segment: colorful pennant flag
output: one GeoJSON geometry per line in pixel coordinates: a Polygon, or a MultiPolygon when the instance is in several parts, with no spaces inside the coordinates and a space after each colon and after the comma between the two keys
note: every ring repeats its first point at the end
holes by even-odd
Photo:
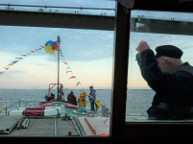
{"type": "Polygon", "coordinates": [[[66,69],[67,72],[69,68],[70,69],[71,69],[69,65],[66,69]]]}
{"type": "Polygon", "coordinates": [[[71,71],[66,71],[66,73],[73,72],[71,71]]]}
{"type": "Polygon", "coordinates": [[[76,76],[72,76],[68,79],[72,79],[76,78],[76,76]]]}
{"type": "Polygon", "coordinates": [[[59,45],[55,42],[52,43],[52,48],[53,50],[57,50],[58,52],[59,48],[59,45]]]}
{"type": "Polygon", "coordinates": [[[51,46],[45,46],[44,48],[46,53],[48,53],[52,55],[55,55],[55,50],[53,50],[51,46]]]}
{"type": "Polygon", "coordinates": [[[60,39],[58,35],[58,41],[57,42],[49,40],[50,41],[47,41],[44,48],[46,53],[51,53],[49,54],[55,55],[55,50],[59,51],[60,50],[59,46],[60,48],[59,43],[60,45],[60,39]]]}
{"type": "MultiPolygon", "coordinates": [[[[28,57],[26,56],[30,55],[36,51],[38,51],[42,49],[43,48],[38,48],[40,49],[35,49],[35,50],[28,52],[30,53],[21,54],[21,56],[24,56],[22,57],[15,57],[16,60],[13,61],[7,65],[8,66],[3,68],[6,70],[8,70],[10,65],[11,66],[12,66],[18,62],[23,59],[23,57],[28,57]]],[[[0,70],[0,74],[4,73],[5,72],[1,72],[0,70]]]]}
{"type": "Polygon", "coordinates": [[[14,61],[12,63],[14,64],[18,62],[18,60],[14,61]]]}
{"type": "Polygon", "coordinates": [[[50,53],[51,55],[55,55],[55,50],[52,49],[52,43],[54,43],[50,40],[48,41],[47,41],[44,48],[46,53],[50,53]]]}
{"type": "Polygon", "coordinates": [[[22,54],[21,56],[26,56],[24,57],[28,56],[26,54],[22,54]]]}
{"type": "Polygon", "coordinates": [[[11,66],[15,64],[12,63],[10,63],[6,66],[11,66]]]}
{"type": "Polygon", "coordinates": [[[22,57],[17,57],[14,59],[20,59],[20,60],[24,58],[22,57]]]}
{"type": "Polygon", "coordinates": [[[6,71],[7,70],[10,69],[8,67],[4,67],[6,71]]]}
{"type": "MultiPolygon", "coordinates": [[[[22,54],[20,55],[24,57],[18,57],[14,58],[17,60],[13,61],[7,65],[8,66],[3,68],[6,70],[10,69],[9,68],[9,66],[11,66],[23,59],[23,58],[29,56],[27,55],[31,55],[31,54],[36,52],[37,51],[42,50],[40,49],[44,48],[46,53],[48,53],[52,55],[55,55],[55,52],[56,50],[59,51],[60,57],[64,58],[63,59],[63,63],[66,65],[68,65],[68,62],[65,61],[64,56],[61,49],[60,48],[60,38],[58,35],[58,40],[56,41],[50,41],[52,40],[47,41],[44,47],[40,45],[42,47],[38,49],[36,49],[34,50],[29,52],[29,53],[22,54]]],[[[70,73],[71,71],[72,75],[73,73],[70,66],[69,65],[66,69],[66,73],[70,73]]],[[[82,83],[76,79],[77,81],[76,86],[80,85],[82,83]]],[[[73,76],[72,76],[68,79],[74,79],[77,77],[73,75],[73,76]]],[[[6,71],[0,71],[0,74],[2,74],[6,71]]]]}
{"type": "Polygon", "coordinates": [[[76,86],[77,86],[82,83],[78,82],[77,82],[76,86]]]}
{"type": "Polygon", "coordinates": [[[67,61],[66,63],[65,61],[64,64],[68,65],[67,61]]]}

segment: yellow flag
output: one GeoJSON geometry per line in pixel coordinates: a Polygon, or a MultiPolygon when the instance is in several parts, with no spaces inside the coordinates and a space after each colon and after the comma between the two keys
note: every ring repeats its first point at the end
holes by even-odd
{"type": "Polygon", "coordinates": [[[15,64],[11,63],[6,66],[11,66],[15,64]]]}
{"type": "Polygon", "coordinates": [[[54,49],[53,51],[51,46],[45,46],[44,48],[46,53],[51,53],[49,54],[55,55],[55,51],[54,49]]]}
{"type": "Polygon", "coordinates": [[[71,69],[69,65],[66,69],[66,71],[69,69],[71,69]]]}

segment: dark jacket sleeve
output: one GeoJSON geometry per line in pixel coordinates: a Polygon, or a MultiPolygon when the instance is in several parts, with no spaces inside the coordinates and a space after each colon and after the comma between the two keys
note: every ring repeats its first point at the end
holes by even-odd
{"type": "Polygon", "coordinates": [[[182,93],[185,91],[186,91],[191,88],[192,90],[192,77],[189,73],[181,71],[175,72],[171,74],[167,72],[162,72],[157,63],[157,62],[156,58],[152,50],[148,49],[147,49],[138,54],[137,55],[137,60],[143,77],[151,88],[157,92],[161,93],[166,92],[172,91],[178,93],[178,92],[182,93]]]}

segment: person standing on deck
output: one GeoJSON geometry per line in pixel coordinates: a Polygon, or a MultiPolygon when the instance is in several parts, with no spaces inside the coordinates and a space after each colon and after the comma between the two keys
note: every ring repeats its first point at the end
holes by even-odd
{"type": "Polygon", "coordinates": [[[59,89],[59,95],[58,100],[61,101],[62,101],[62,97],[64,94],[63,89],[63,85],[61,85],[59,89]]]}
{"type": "Polygon", "coordinates": [[[136,49],[139,53],[135,56],[141,71],[141,75],[148,84],[156,93],[153,99],[152,105],[147,111],[148,115],[149,115],[148,119],[158,119],[162,120],[173,119],[193,119],[193,67],[187,62],[184,63],[180,60],[183,53],[180,49],[175,46],[171,45],[165,45],[159,46],[155,49],[157,53],[156,52],[156,56],[149,46],[145,41],[141,41],[136,49]]]}
{"type": "Polygon", "coordinates": [[[85,91],[84,90],[80,90],[82,91],[79,97],[78,98],[79,107],[84,108],[86,107],[86,97],[87,95],[85,91]]]}
{"type": "Polygon", "coordinates": [[[90,94],[89,99],[91,107],[91,111],[92,111],[96,112],[95,111],[94,105],[95,107],[96,94],[95,95],[96,91],[96,90],[93,89],[93,86],[91,86],[89,87],[90,91],[90,92],[89,96],[90,94]]]}

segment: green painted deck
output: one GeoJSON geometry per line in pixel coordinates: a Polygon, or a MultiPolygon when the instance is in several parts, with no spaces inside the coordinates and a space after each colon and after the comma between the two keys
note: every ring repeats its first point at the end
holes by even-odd
{"type": "Polygon", "coordinates": [[[1,135],[4,136],[18,136],[23,137],[27,136],[36,137],[43,137],[47,136],[51,137],[53,136],[57,137],[64,136],[68,136],[68,133],[71,132],[72,136],[80,136],[78,131],[75,127],[72,121],[73,120],[68,120],[68,123],[67,121],[62,119],[63,118],[49,118],[47,119],[30,119],[29,127],[25,129],[20,129],[14,128],[12,132],[10,134],[6,135],[1,135]]]}
{"type": "Polygon", "coordinates": [[[11,132],[17,125],[20,120],[24,118],[24,116],[1,116],[0,119],[0,123],[1,121],[0,126],[0,134],[7,134],[11,133],[11,132]]]}
{"type": "MultiPolygon", "coordinates": [[[[93,136],[100,135],[100,132],[96,134],[87,134],[90,129],[87,125],[87,123],[80,121],[80,117],[82,117],[82,119],[85,119],[85,117],[90,118],[88,117],[94,117],[89,120],[90,123],[94,122],[94,126],[95,124],[94,120],[98,123],[97,127],[100,127],[100,123],[99,120],[104,119],[104,118],[99,118],[100,116],[98,114],[94,115],[95,117],[87,113],[82,113],[80,112],[80,108],[78,109],[74,109],[65,107],[65,103],[61,102],[51,102],[53,103],[49,103],[54,107],[60,107],[60,116],[46,116],[40,117],[42,116],[34,117],[28,117],[29,119],[29,126],[26,128],[22,128],[18,129],[17,126],[21,119],[22,118],[26,117],[22,115],[18,115],[0,116],[1,125],[0,126],[0,133],[2,129],[5,132],[0,134],[0,138],[1,136],[16,137],[68,137],[69,132],[73,136],[93,136]],[[68,116],[67,119],[66,118],[65,120],[66,116],[68,116]]],[[[107,125],[107,126],[102,125],[102,127],[108,129],[109,120],[108,120],[107,125]]],[[[105,118],[106,121],[106,119],[110,119],[109,118],[105,118]]],[[[35,107],[37,106],[32,106],[35,107]]]]}

